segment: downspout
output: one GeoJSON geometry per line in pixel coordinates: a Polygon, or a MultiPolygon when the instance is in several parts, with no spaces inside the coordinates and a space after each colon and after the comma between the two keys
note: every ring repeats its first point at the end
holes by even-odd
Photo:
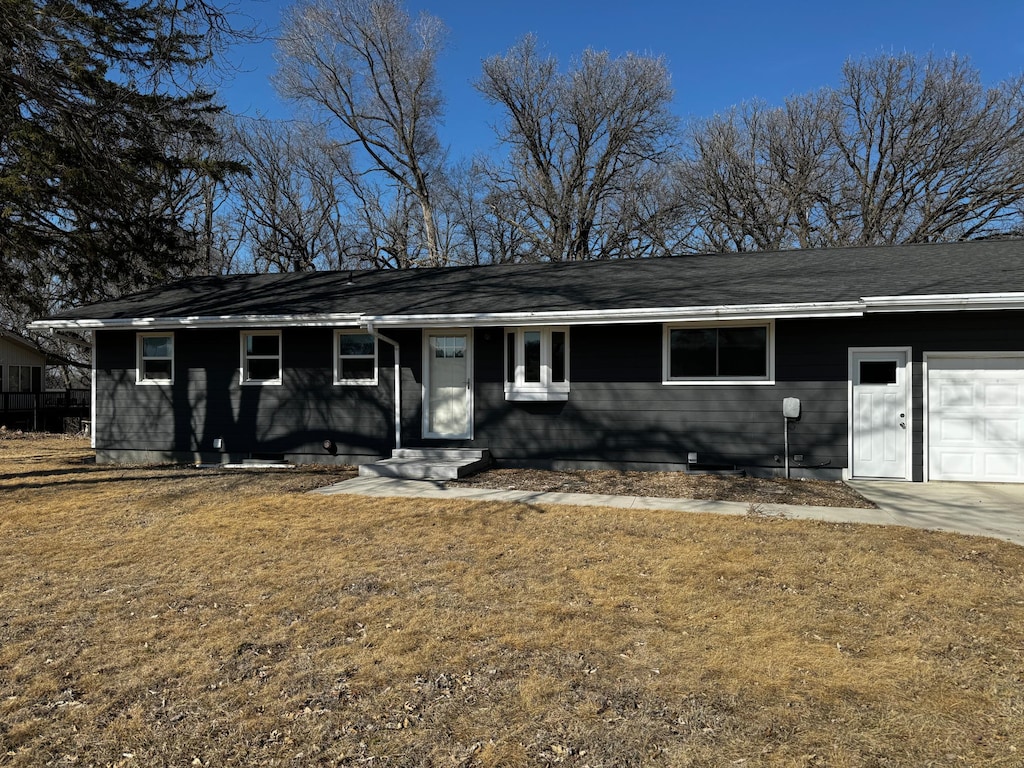
{"type": "Polygon", "coordinates": [[[97,407],[97,331],[90,331],[91,351],[91,368],[90,417],[91,421],[90,430],[90,445],[92,449],[96,449],[97,418],[98,414],[97,407]]]}
{"type": "Polygon", "coordinates": [[[394,380],[395,384],[394,403],[395,450],[401,449],[402,445],[401,434],[401,379],[400,346],[396,341],[376,331],[371,323],[366,324],[367,332],[393,346],[394,350],[394,380]]]}

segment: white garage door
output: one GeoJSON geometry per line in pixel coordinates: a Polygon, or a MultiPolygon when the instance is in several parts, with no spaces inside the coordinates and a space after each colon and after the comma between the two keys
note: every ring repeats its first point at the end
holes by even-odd
{"type": "Polygon", "coordinates": [[[977,356],[945,356],[927,355],[929,479],[989,482],[1024,482],[1024,353],[1019,355],[977,356]]]}

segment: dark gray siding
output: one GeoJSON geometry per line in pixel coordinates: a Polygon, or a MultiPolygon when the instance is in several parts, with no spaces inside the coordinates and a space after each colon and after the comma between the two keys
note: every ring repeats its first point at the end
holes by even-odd
{"type": "Polygon", "coordinates": [[[486,343],[478,333],[476,352],[476,442],[489,448],[497,461],[629,463],[684,465],[690,452],[698,453],[698,463],[783,467],[783,425],[781,399],[790,396],[800,397],[804,404],[803,418],[791,428],[792,452],[804,454],[805,462],[841,469],[846,460],[846,378],[845,349],[840,365],[815,373],[825,380],[799,375],[803,348],[814,339],[815,327],[779,329],[777,340],[777,384],[771,385],[666,385],[662,383],[662,325],[577,326],[571,330],[570,355],[571,392],[567,403],[513,403],[503,399],[501,334],[486,343]]]}
{"type": "MultiPolygon", "coordinates": [[[[923,472],[923,387],[921,363],[923,352],[1024,350],[1024,312],[949,312],[873,315],[861,318],[778,320],[775,326],[775,384],[766,385],[662,385],[662,326],[658,324],[579,326],[570,329],[570,396],[562,403],[515,403],[503,399],[503,328],[474,329],[475,439],[442,444],[487,447],[498,461],[510,464],[541,463],[680,465],[695,451],[699,463],[736,465],[776,471],[784,465],[782,398],[797,397],[802,400],[802,417],[790,425],[790,454],[804,457],[793,465],[838,474],[848,463],[848,354],[851,347],[910,346],[913,360],[913,475],[920,480],[923,472]]],[[[337,443],[337,457],[354,460],[387,454],[394,445],[392,346],[381,342],[378,386],[333,386],[333,329],[287,329],[283,330],[284,385],[245,388],[238,384],[239,338],[238,330],[176,330],[176,379],[172,387],[135,385],[135,331],[98,332],[97,445],[105,450],[166,452],[215,460],[224,455],[212,448],[215,437],[224,439],[225,454],[233,458],[280,453],[301,460],[332,460],[320,445],[325,438],[337,443]]],[[[387,335],[401,345],[402,441],[405,446],[442,445],[422,437],[422,333],[418,330],[388,330],[387,335]]]]}
{"type": "Polygon", "coordinates": [[[778,469],[784,465],[783,397],[801,398],[802,418],[790,424],[790,454],[804,457],[793,464],[836,474],[848,464],[848,357],[850,347],[910,347],[912,351],[913,478],[923,478],[923,383],[921,362],[924,352],[1024,350],[1024,312],[947,312],[874,315],[858,318],[777,320],[775,384],[726,386],[662,384],[662,325],[575,326],[571,331],[571,392],[567,403],[528,404],[503,400],[501,329],[476,332],[476,444],[487,447],[502,462],[568,462],[684,464],[690,451],[698,453],[698,462],[778,469]]]}
{"type": "Polygon", "coordinates": [[[213,460],[245,458],[260,455],[285,455],[298,460],[333,461],[384,455],[391,449],[394,431],[392,350],[386,343],[379,346],[379,381],[377,386],[337,386],[333,384],[333,328],[294,329],[282,330],[282,385],[246,386],[239,385],[240,335],[238,330],[175,330],[175,381],[169,385],[139,385],[135,383],[136,335],[135,331],[102,331],[97,333],[97,448],[103,451],[123,451],[123,455],[166,454],[168,458],[213,460]],[[325,438],[335,442],[334,454],[323,450],[325,438]],[[222,438],[223,450],[214,449],[214,439],[222,438]]]}

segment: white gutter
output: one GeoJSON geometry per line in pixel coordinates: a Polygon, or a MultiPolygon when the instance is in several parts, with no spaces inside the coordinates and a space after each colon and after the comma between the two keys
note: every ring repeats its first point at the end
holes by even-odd
{"type": "Polygon", "coordinates": [[[1016,292],[997,294],[939,294],[908,296],[883,296],[862,298],[866,312],[906,312],[935,311],[1024,309],[1024,293],[1016,292]]]}
{"type": "Polygon", "coordinates": [[[367,332],[393,346],[394,350],[394,380],[395,384],[394,405],[395,449],[401,449],[402,445],[401,434],[401,379],[400,346],[397,342],[378,332],[373,327],[372,322],[366,324],[367,332]]]}
{"type": "Polygon", "coordinates": [[[879,296],[836,302],[609,309],[605,310],[512,311],[491,313],[401,314],[375,315],[360,312],[274,315],[267,314],[207,316],[37,320],[27,326],[32,329],[76,329],[80,330],[146,328],[330,327],[452,327],[519,325],[568,325],[685,322],[716,320],[759,320],[789,318],[857,317],[872,312],[896,312],[1004,309],[1024,309],[1024,292],[999,294],[945,294],[910,296],[879,296]]]}
{"type": "Polygon", "coordinates": [[[711,319],[754,319],[836,317],[862,316],[865,305],[860,301],[814,303],[652,308],[636,308],[605,310],[561,311],[525,311],[490,313],[393,315],[363,316],[363,322],[393,327],[497,326],[502,325],[566,325],[703,321],[711,319]]]}
{"type": "Polygon", "coordinates": [[[97,409],[97,348],[95,342],[95,332],[90,332],[91,372],[91,391],[90,396],[91,400],[90,411],[91,422],[90,429],[90,448],[96,449],[97,418],[98,414],[97,409]]]}
{"type": "Polygon", "coordinates": [[[90,329],[159,328],[187,327],[191,328],[244,327],[319,327],[360,326],[363,315],[359,313],[319,313],[315,314],[279,315],[238,315],[93,319],[63,319],[37,320],[27,326],[33,329],[90,329]]]}

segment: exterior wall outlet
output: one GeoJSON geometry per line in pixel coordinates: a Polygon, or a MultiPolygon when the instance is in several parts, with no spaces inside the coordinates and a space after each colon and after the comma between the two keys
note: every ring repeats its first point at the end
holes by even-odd
{"type": "Polygon", "coordinates": [[[688,452],[687,457],[687,464],[696,464],[698,457],[697,452],[688,452]]]}
{"type": "Polygon", "coordinates": [[[213,441],[213,447],[216,449],[223,449],[223,442],[222,438],[215,438],[213,441]]]}

